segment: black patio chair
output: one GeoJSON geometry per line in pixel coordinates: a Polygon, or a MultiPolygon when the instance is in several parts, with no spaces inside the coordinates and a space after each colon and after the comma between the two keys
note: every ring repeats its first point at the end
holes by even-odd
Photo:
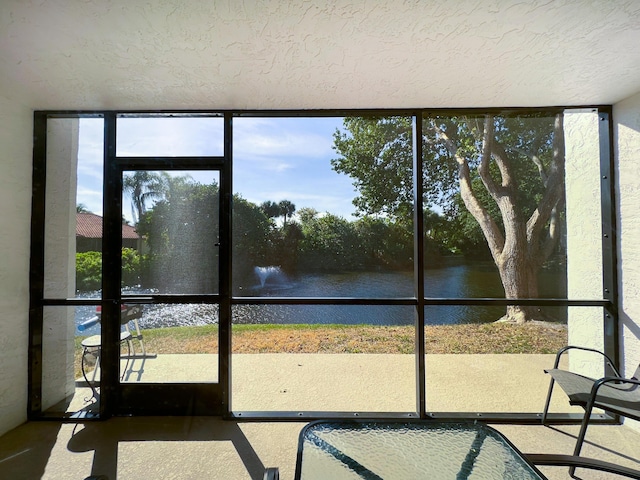
{"type": "MultiPolygon", "coordinates": [[[[623,378],[615,367],[613,361],[604,353],[594,349],[575,346],[566,346],[557,353],[553,370],[545,370],[551,377],[548,393],[541,422],[546,425],[550,402],[554,385],[558,383],[567,395],[571,405],[584,407],[585,411],[580,430],[574,450],[573,457],[564,455],[547,455],[548,459],[555,457],[558,462],[564,457],[564,463],[545,463],[570,466],[569,474],[573,477],[577,466],[581,466],[609,471],[640,479],[640,471],[630,469],[597,460],[579,457],[593,409],[598,408],[610,413],[640,421],[640,364],[631,378],[623,378]],[[602,356],[605,364],[605,376],[599,379],[591,378],[558,368],[562,354],[574,349],[591,352],[602,356]]],[[[533,461],[538,464],[542,463],[533,461]]]]}

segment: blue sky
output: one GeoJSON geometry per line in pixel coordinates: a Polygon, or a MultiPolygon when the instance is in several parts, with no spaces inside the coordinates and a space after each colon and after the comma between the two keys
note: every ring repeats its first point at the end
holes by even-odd
{"type": "MultiPolygon", "coordinates": [[[[352,200],[355,194],[350,178],[331,169],[330,160],[337,155],[332,148],[334,131],[342,126],[342,118],[273,118],[241,117],[234,119],[234,192],[256,204],[269,200],[277,202],[285,199],[294,203],[298,209],[308,207],[350,218],[354,210],[352,200]]],[[[118,120],[117,154],[123,156],[155,155],[162,156],[178,156],[223,155],[223,126],[220,118],[126,118],[118,120]]],[[[102,155],[103,121],[99,119],[81,119],[80,126],[77,203],[82,203],[91,211],[98,214],[102,213],[102,155]]],[[[190,175],[198,181],[209,182],[212,177],[210,173],[193,171],[190,175]]],[[[123,208],[124,216],[131,220],[130,206],[126,203],[123,208]]]]}

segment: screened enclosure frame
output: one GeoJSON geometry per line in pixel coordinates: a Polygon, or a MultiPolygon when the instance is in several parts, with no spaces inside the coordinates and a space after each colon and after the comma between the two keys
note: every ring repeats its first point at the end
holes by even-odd
{"type": "MultiPolygon", "coordinates": [[[[354,411],[238,411],[233,408],[231,391],[232,377],[232,307],[236,305],[361,305],[410,306],[414,308],[415,343],[416,411],[382,412],[358,412],[359,418],[436,418],[441,419],[480,418],[490,422],[531,423],[540,422],[540,414],[473,412],[430,412],[426,400],[425,329],[425,306],[504,306],[599,307],[603,309],[602,329],[605,352],[619,365],[618,324],[618,287],[616,264],[615,192],[612,107],[597,106],[487,109],[285,110],[277,111],[245,110],[187,111],[160,110],[154,111],[35,111],[34,116],[33,178],[31,235],[28,396],[28,415],[30,419],[62,418],[69,419],[107,418],[114,415],[215,415],[238,420],[271,421],[306,421],[315,419],[353,417],[354,411]],[[422,143],[423,118],[427,115],[459,115],[548,113],[553,114],[576,108],[587,108],[598,112],[602,235],[602,297],[580,300],[564,298],[515,299],[497,298],[441,298],[425,297],[424,278],[424,245],[422,143]],[[413,127],[413,152],[414,250],[413,254],[414,296],[401,298],[293,297],[234,297],[232,290],[232,223],[231,219],[233,188],[233,119],[244,117],[340,117],[345,116],[411,116],[413,127]],[[115,321],[105,321],[101,329],[104,339],[99,412],[89,413],[52,414],[42,409],[44,307],[100,305],[105,318],[116,317],[124,301],[144,303],[205,303],[219,305],[219,349],[218,384],[155,384],[135,385],[120,383],[118,371],[119,359],[118,341],[119,329],[115,321]],[[153,170],[165,168],[216,170],[220,172],[220,293],[207,295],[122,295],[120,288],[121,211],[122,171],[130,169],[153,170]],[[47,157],[47,121],[51,118],[93,118],[104,118],[103,241],[102,294],[100,299],[46,298],[44,289],[47,157]],[[135,117],[221,117],[224,123],[224,154],[219,156],[185,157],[124,157],[116,155],[116,118],[135,117]],[[153,402],[160,395],[164,402],[153,402]]],[[[572,414],[552,414],[551,422],[578,422],[581,416],[572,414]]]]}

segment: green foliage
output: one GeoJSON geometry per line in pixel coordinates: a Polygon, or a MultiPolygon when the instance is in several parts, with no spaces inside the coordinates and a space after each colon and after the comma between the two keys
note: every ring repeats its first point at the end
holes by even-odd
{"type": "MultiPolygon", "coordinates": [[[[76,289],[80,291],[91,291],[101,289],[102,269],[102,252],[92,251],[87,252],[76,253],[76,289]]],[[[141,268],[141,256],[135,249],[127,248],[122,248],[122,286],[133,286],[140,283],[139,275],[141,268]]]]}
{"type": "Polygon", "coordinates": [[[135,286],[140,284],[140,275],[142,262],[140,254],[137,250],[130,248],[122,248],[122,286],[129,286],[127,287],[135,286]]]}
{"type": "Polygon", "coordinates": [[[261,204],[259,208],[266,216],[270,219],[276,218],[282,216],[284,225],[286,225],[288,220],[292,217],[296,210],[295,204],[294,204],[288,200],[283,200],[277,203],[272,201],[266,201],[261,204]]]}
{"type": "Polygon", "coordinates": [[[89,291],[96,290],[101,288],[102,268],[102,252],[90,251],[88,252],[76,253],[76,289],[82,291],[89,291]]]}
{"type": "Polygon", "coordinates": [[[276,203],[272,201],[265,201],[260,205],[260,209],[269,219],[277,217],[281,215],[281,210],[280,206],[276,203]]]}
{"type": "Polygon", "coordinates": [[[131,199],[132,216],[136,224],[141,219],[147,210],[147,204],[148,202],[163,198],[170,181],[169,175],[165,172],[160,173],[142,170],[129,174],[125,174],[123,180],[123,191],[128,194],[131,199]]]}
{"type": "Polygon", "coordinates": [[[411,214],[413,202],[412,183],[412,150],[411,117],[391,117],[387,118],[367,117],[346,117],[344,121],[344,131],[335,131],[334,136],[334,148],[341,157],[331,160],[333,170],[349,175],[353,180],[353,185],[360,194],[352,201],[361,214],[380,214],[400,218],[411,214]]]}
{"type": "MultiPolygon", "coordinates": [[[[142,217],[138,225],[138,232],[146,238],[149,253],[145,258],[143,285],[148,288],[172,287],[172,291],[190,293],[198,292],[209,293],[218,289],[218,283],[220,228],[219,224],[220,192],[217,184],[203,185],[188,177],[170,177],[164,195],[142,217]]],[[[259,207],[238,195],[233,196],[233,228],[232,249],[237,253],[233,265],[233,273],[236,284],[249,284],[255,265],[270,264],[274,248],[270,237],[273,226],[268,215],[282,215],[279,205],[268,201],[259,207]]]]}
{"type": "Polygon", "coordinates": [[[144,213],[138,225],[138,232],[146,237],[149,250],[149,268],[144,283],[146,287],[163,288],[171,287],[173,293],[210,293],[218,290],[218,249],[216,245],[219,241],[219,189],[216,183],[205,185],[195,182],[191,177],[170,177],[164,197],[156,202],[152,209],[144,213]]]}
{"type": "MultiPolygon", "coordinates": [[[[480,160],[484,116],[451,117],[434,115],[425,119],[422,135],[423,153],[423,200],[425,208],[425,241],[431,250],[481,257],[489,255],[486,240],[476,220],[466,208],[460,195],[458,180],[458,165],[447,143],[439,132],[445,132],[457,149],[459,155],[467,161],[470,169],[473,193],[500,228],[504,229],[502,215],[496,203],[487,190],[477,171],[480,160]],[[438,210],[442,215],[437,214],[429,208],[438,210]]],[[[374,215],[389,218],[409,230],[413,212],[413,146],[410,117],[354,117],[344,119],[344,128],[334,133],[334,147],[339,156],[331,161],[333,169],[350,176],[358,193],[354,203],[361,215],[374,215]]],[[[504,147],[515,182],[513,202],[521,222],[525,222],[537,207],[545,192],[546,186],[539,171],[547,171],[552,161],[553,117],[542,113],[537,115],[494,117],[495,141],[504,147]]],[[[491,161],[489,167],[490,176],[499,186],[502,182],[501,173],[495,162],[491,161]]]]}
{"type": "Polygon", "coordinates": [[[410,268],[413,254],[413,238],[411,230],[407,230],[404,225],[384,219],[365,216],[353,222],[332,214],[320,215],[311,209],[305,209],[300,216],[302,237],[300,244],[300,266],[303,270],[328,271],[346,271],[380,267],[393,268],[410,268]]]}
{"type": "Polygon", "coordinates": [[[294,213],[296,209],[295,205],[291,202],[287,200],[281,200],[278,204],[281,214],[283,217],[285,226],[289,217],[290,219],[294,213]]]}
{"type": "Polygon", "coordinates": [[[331,214],[317,215],[307,216],[301,226],[303,237],[300,243],[301,267],[305,270],[348,270],[357,266],[359,259],[355,257],[359,249],[354,244],[356,237],[351,224],[343,218],[331,214]]]}
{"type": "Polygon", "coordinates": [[[353,226],[359,240],[360,254],[364,259],[364,266],[385,266],[391,268],[411,268],[413,256],[413,235],[410,223],[409,226],[390,221],[387,219],[364,216],[356,221],[353,226]]]}
{"type": "MultiPolygon", "coordinates": [[[[272,225],[269,216],[264,209],[264,203],[259,207],[238,195],[234,195],[233,202],[233,243],[232,247],[236,254],[233,265],[233,273],[236,284],[249,284],[253,273],[253,268],[257,265],[266,265],[270,263],[267,259],[270,255],[270,240],[269,235],[272,225]]],[[[271,203],[277,207],[277,203],[271,203]]],[[[280,213],[278,209],[276,216],[280,213]]]]}

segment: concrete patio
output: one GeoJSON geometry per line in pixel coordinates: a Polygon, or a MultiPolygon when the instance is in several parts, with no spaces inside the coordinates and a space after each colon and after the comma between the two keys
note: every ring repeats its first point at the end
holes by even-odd
{"type": "MultiPolygon", "coordinates": [[[[132,417],[111,419],[103,422],[64,424],[57,422],[33,422],[25,424],[0,437],[0,478],[23,479],[49,479],[54,480],[99,478],[103,480],[128,479],[261,479],[265,467],[278,466],[283,480],[291,480],[294,475],[298,434],[304,423],[240,423],[208,417],[132,417]]],[[[624,426],[593,426],[588,432],[584,455],[640,469],[640,434],[624,426]]],[[[571,453],[577,432],[577,426],[544,427],[540,426],[494,425],[521,451],[527,453],[571,453]]],[[[565,467],[540,467],[541,471],[551,480],[570,479],[565,467]]],[[[618,478],[614,475],[594,471],[578,470],[579,477],[588,480],[618,478]]]]}
{"type": "MultiPolygon", "coordinates": [[[[57,422],[29,422],[0,437],[0,478],[25,479],[86,479],[93,475],[104,475],[103,479],[182,479],[201,478],[224,479],[261,479],[265,467],[278,466],[283,479],[293,479],[298,436],[304,422],[259,423],[227,421],[211,417],[130,417],[74,424],[57,422]]],[[[233,356],[233,410],[300,410],[395,411],[412,410],[414,393],[413,355],[256,354],[233,356]]],[[[554,361],[551,355],[427,355],[428,384],[427,399],[430,411],[541,412],[549,379],[541,371],[554,361]]],[[[206,381],[217,357],[209,355],[159,355],[141,362],[139,358],[129,365],[129,381],[206,381]]],[[[583,455],[640,469],[640,433],[626,426],[594,424],[588,432],[583,455]]],[[[494,425],[524,453],[571,454],[575,442],[578,426],[494,425]]],[[[570,478],[565,467],[540,467],[551,480],[570,478]]],[[[552,405],[553,412],[581,411],[570,409],[562,392],[558,390],[552,405]]],[[[578,475],[586,480],[616,478],[609,473],[581,470],[578,475]]],[[[81,406],[90,390],[78,387],[72,406],[81,406]]]]}
{"type": "MultiPolygon", "coordinates": [[[[235,354],[232,358],[232,410],[299,411],[409,412],[415,410],[415,360],[413,355],[389,354],[235,354]]],[[[428,412],[502,412],[537,413],[542,410],[550,378],[542,372],[553,365],[555,355],[519,354],[497,354],[473,355],[449,354],[426,355],[428,412]]],[[[122,361],[121,367],[124,371],[124,383],[217,382],[217,355],[162,354],[148,358],[136,358],[122,361]]],[[[554,394],[551,412],[581,412],[580,408],[570,408],[562,392],[554,394]]],[[[79,388],[76,397],[66,410],[73,411],[82,408],[89,389],[79,388]]],[[[78,379],[77,386],[84,386],[83,379],[78,379]]]]}

